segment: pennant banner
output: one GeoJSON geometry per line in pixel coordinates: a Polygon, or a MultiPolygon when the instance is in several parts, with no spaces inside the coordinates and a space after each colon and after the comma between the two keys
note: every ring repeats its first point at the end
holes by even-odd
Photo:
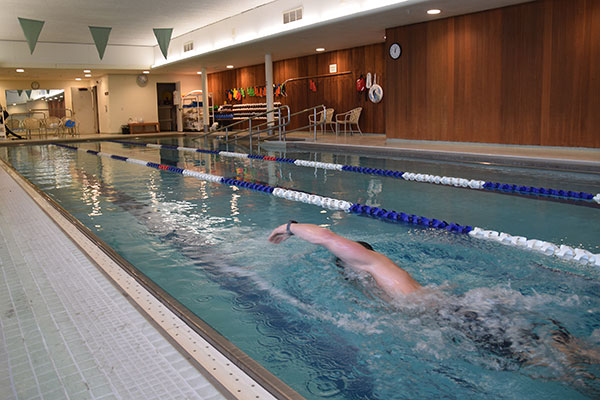
{"type": "Polygon", "coordinates": [[[33,54],[35,48],[41,31],[45,21],[32,20],[18,17],[21,26],[30,49],[30,53],[33,54]]]}
{"type": "Polygon", "coordinates": [[[91,33],[99,55],[99,56],[102,61],[108,41],[110,33],[112,28],[110,27],[100,27],[88,26],[91,33]]]}
{"type": "Polygon", "coordinates": [[[17,90],[18,95],[20,98],[23,92],[23,90],[17,90]]]}
{"type": "Polygon", "coordinates": [[[173,29],[171,28],[166,29],[162,29],[154,28],[153,30],[159,46],[163,55],[166,60],[167,58],[168,50],[170,42],[173,29]]]}
{"type": "Polygon", "coordinates": [[[25,91],[27,98],[31,98],[31,96],[32,90],[25,90],[25,91]]]}

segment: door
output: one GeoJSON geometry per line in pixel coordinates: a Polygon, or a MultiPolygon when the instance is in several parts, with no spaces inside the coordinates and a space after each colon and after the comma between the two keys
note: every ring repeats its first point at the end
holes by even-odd
{"type": "Polygon", "coordinates": [[[95,122],[95,114],[92,93],[92,91],[87,88],[71,88],[71,93],[73,112],[73,116],[79,123],[79,130],[80,134],[85,134],[96,133],[95,122]]]}

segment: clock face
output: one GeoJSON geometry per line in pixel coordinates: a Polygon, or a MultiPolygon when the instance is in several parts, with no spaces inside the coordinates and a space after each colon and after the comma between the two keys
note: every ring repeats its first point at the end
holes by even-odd
{"type": "Polygon", "coordinates": [[[142,87],[146,85],[148,81],[148,77],[145,75],[138,75],[136,79],[137,83],[140,87],[142,87]]]}
{"type": "Polygon", "coordinates": [[[40,85],[39,83],[40,82],[35,81],[31,82],[31,88],[35,90],[39,89],[40,85]]]}
{"type": "Polygon", "coordinates": [[[398,59],[400,56],[402,52],[401,46],[397,43],[393,43],[390,47],[389,52],[392,59],[398,59]]]}

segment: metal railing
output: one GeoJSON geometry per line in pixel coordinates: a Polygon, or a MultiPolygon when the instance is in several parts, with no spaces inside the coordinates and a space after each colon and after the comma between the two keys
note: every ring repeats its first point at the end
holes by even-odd
{"type": "MultiPolygon", "coordinates": [[[[232,140],[242,139],[248,137],[250,141],[250,148],[252,148],[252,136],[257,135],[260,142],[260,133],[265,132],[272,132],[277,130],[280,137],[290,120],[290,111],[289,106],[283,104],[283,106],[258,114],[252,116],[234,123],[226,125],[225,126],[213,131],[199,135],[195,140],[221,133],[225,133],[225,139],[226,143],[232,140]],[[248,123],[248,129],[243,129],[239,132],[235,132],[235,138],[229,139],[230,131],[234,127],[244,125],[242,124],[248,123]],[[269,114],[274,114],[274,120],[263,122],[253,127],[253,121],[265,119],[269,114]],[[246,132],[248,133],[244,136],[239,136],[246,132]],[[287,111],[287,116],[285,115],[285,111],[287,111]]],[[[270,137],[275,135],[269,135],[270,137]]]]}
{"type": "Polygon", "coordinates": [[[314,106],[294,113],[290,113],[290,108],[286,104],[276,109],[270,110],[263,113],[257,114],[243,120],[225,126],[213,131],[199,135],[195,140],[221,133],[225,133],[225,144],[242,139],[249,139],[249,146],[252,150],[253,142],[253,137],[256,137],[259,147],[260,145],[261,133],[269,132],[272,133],[263,138],[266,139],[278,136],[280,141],[285,141],[287,133],[304,130],[313,130],[313,140],[317,141],[317,128],[325,124],[326,107],[323,105],[314,106]],[[287,130],[292,117],[303,114],[312,116],[313,123],[291,130],[287,130]],[[256,125],[256,120],[265,118],[270,113],[277,113],[276,118],[271,122],[267,121],[256,125]],[[233,137],[230,138],[230,130],[234,127],[245,124],[248,123],[248,128],[235,132],[233,137]],[[282,114],[282,110],[288,112],[282,114]]]}

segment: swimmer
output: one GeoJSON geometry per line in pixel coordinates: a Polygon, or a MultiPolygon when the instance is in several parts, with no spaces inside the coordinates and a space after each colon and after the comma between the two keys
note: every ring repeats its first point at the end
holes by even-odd
{"type": "Polygon", "coordinates": [[[327,229],[311,224],[303,224],[291,221],[274,229],[268,239],[271,243],[278,244],[293,236],[297,237],[311,243],[323,246],[337,257],[336,264],[341,267],[347,267],[370,274],[377,284],[381,288],[390,296],[405,295],[418,291],[422,286],[406,272],[387,257],[373,250],[369,243],[352,241],[334,233],[327,229]]]}
{"type": "MultiPolygon", "coordinates": [[[[544,366],[545,361],[530,350],[546,341],[534,332],[539,324],[509,332],[512,328],[506,324],[511,322],[501,310],[474,311],[468,305],[446,304],[429,304],[427,308],[441,328],[451,327],[461,333],[481,350],[500,358],[499,369],[516,369],[526,366],[544,366]]],[[[291,221],[274,229],[268,239],[271,243],[278,244],[294,236],[311,243],[323,246],[336,256],[336,265],[370,274],[380,288],[393,298],[402,295],[418,292],[426,293],[419,283],[387,257],[373,250],[369,243],[352,241],[336,234],[327,229],[311,224],[303,224],[291,221]]],[[[563,376],[563,380],[574,383],[576,387],[585,391],[597,389],[589,388],[589,381],[596,382],[600,378],[585,367],[600,365],[600,351],[591,349],[569,333],[567,329],[554,320],[550,319],[548,329],[550,333],[550,345],[562,355],[561,359],[568,371],[576,376],[563,376]],[[587,382],[579,381],[583,377],[587,382]]]]}

